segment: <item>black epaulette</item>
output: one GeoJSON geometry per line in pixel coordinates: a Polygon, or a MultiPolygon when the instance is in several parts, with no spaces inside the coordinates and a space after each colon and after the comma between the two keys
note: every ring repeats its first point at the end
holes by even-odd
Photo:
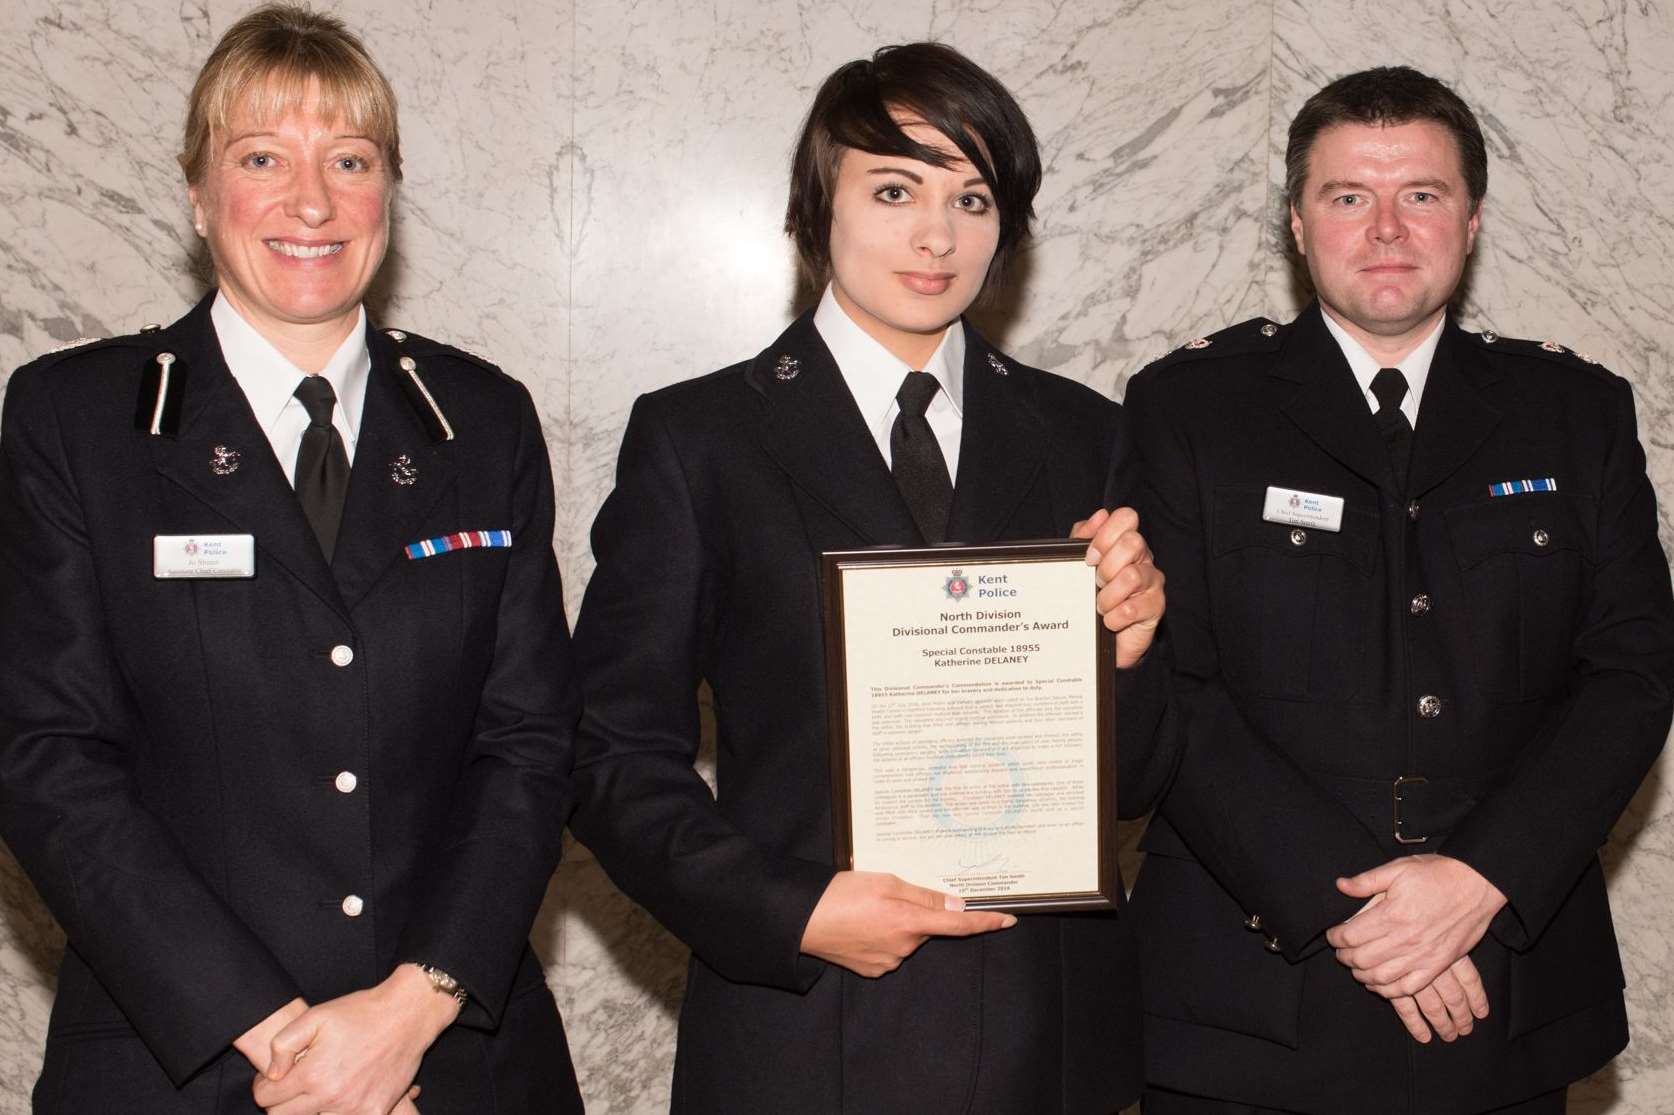
{"type": "Polygon", "coordinates": [[[414,333],[397,328],[379,328],[380,332],[396,342],[399,350],[417,357],[441,355],[463,360],[497,374],[505,374],[497,364],[478,354],[414,333]]]}
{"type": "Polygon", "coordinates": [[[48,367],[74,357],[108,348],[141,347],[151,342],[143,333],[106,338],[82,338],[58,345],[27,363],[23,367],[48,367]]]}
{"type": "Polygon", "coordinates": [[[1490,329],[1478,332],[1464,331],[1465,338],[1485,351],[1540,358],[1574,369],[1604,375],[1610,375],[1600,361],[1588,354],[1551,340],[1541,341],[1505,337],[1490,329]]]}
{"type": "Polygon", "coordinates": [[[1191,340],[1168,353],[1152,360],[1146,365],[1147,369],[1165,367],[1196,360],[1225,356],[1278,351],[1290,326],[1264,318],[1253,318],[1208,335],[1191,340]]]}

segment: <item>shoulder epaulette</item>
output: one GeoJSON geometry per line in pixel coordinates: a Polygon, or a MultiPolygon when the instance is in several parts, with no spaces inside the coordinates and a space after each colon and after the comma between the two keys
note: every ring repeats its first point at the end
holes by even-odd
{"type": "Polygon", "coordinates": [[[1289,326],[1280,324],[1266,318],[1253,318],[1208,335],[1193,339],[1173,350],[1148,362],[1147,367],[1160,367],[1201,359],[1268,351],[1277,351],[1289,326]]]}
{"type": "Polygon", "coordinates": [[[1538,341],[1506,337],[1488,328],[1479,332],[1465,331],[1464,336],[1480,348],[1491,351],[1505,352],[1545,359],[1572,368],[1597,372],[1605,372],[1601,362],[1591,355],[1550,340],[1538,341]]]}
{"type": "Polygon", "coordinates": [[[483,356],[437,340],[396,328],[381,328],[380,332],[396,342],[401,351],[417,356],[426,355],[444,355],[464,360],[499,374],[504,374],[497,364],[483,356]]]}
{"type": "Polygon", "coordinates": [[[39,355],[26,366],[50,366],[75,356],[110,348],[139,347],[150,343],[148,338],[141,333],[107,338],[82,338],[60,344],[39,355]]]}

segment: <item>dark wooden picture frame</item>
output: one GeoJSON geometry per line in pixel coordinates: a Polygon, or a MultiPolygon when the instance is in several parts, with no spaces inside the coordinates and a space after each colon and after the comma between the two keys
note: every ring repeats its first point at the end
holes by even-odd
{"type": "MultiPolygon", "coordinates": [[[[854,869],[851,769],[847,694],[848,674],[842,573],[850,569],[879,566],[900,568],[958,566],[964,568],[1037,562],[1084,561],[1086,541],[1053,539],[996,543],[972,546],[942,545],[913,548],[889,547],[822,552],[820,571],[823,597],[835,863],[839,869],[854,869]]],[[[1116,804],[1117,798],[1115,641],[1098,616],[1090,593],[1087,607],[1095,615],[1091,671],[1098,691],[1096,705],[1097,884],[1095,890],[966,897],[966,908],[1020,913],[1109,910],[1117,907],[1119,885],[1116,804]]]]}

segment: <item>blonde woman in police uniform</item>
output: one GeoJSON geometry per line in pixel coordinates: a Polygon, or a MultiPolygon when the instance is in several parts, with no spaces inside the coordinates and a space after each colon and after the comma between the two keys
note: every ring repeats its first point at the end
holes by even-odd
{"type": "Polygon", "coordinates": [[[550,546],[554,502],[547,458],[528,392],[486,362],[407,333],[369,328],[360,300],[383,258],[400,157],[393,94],[357,39],[332,18],[274,6],[239,20],[216,47],[192,94],[183,158],[194,221],[215,262],[218,289],[167,329],[85,345],[23,367],[10,382],[0,443],[0,655],[0,826],[69,938],[34,1104],[37,1111],[406,1113],[580,1111],[560,1021],[526,934],[557,856],[567,807],[575,699],[558,572],[550,546]]]}

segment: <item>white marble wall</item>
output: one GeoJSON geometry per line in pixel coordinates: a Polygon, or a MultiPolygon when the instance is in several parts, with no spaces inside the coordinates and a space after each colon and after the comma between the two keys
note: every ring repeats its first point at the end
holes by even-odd
{"type": "MultiPolygon", "coordinates": [[[[585,531],[607,490],[625,411],[636,393],[752,355],[792,312],[793,259],[779,232],[788,149],[811,91],[832,67],[881,43],[929,37],[951,41],[1003,76],[1031,114],[1047,156],[1038,235],[1022,291],[990,314],[990,326],[1017,355],[1116,393],[1146,358],[1198,333],[1256,313],[1288,315],[1298,303],[1278,228],[1283,129],[1306,94],[1333,75],[1370,64],[1407,61],[1452,82],[1482,114],[1492,155],[1488,207],[1465,317],[1511,335],[1549,336],[1591,352],[1634,381],[1668,548],[1674,549],[1674,208],[1674,14],[1666,0],[1414,0],[1410,3],[1168,0],[896,0],[884,5],[845,0],[478,0],[469,4],[323,0],[362,31],[401,95],[408,173],[381,295],[384,318],[489,354],[531,385],[542,411],[560,490],[557,547],[575,604],[591,568],[585,531]]],[[[173,154],[187,89],[212,40],[246,7],[241,0],[156,5],[97,0],[10,0],[0,15],[0,369],[75,337],[104,335],[177,316],[199,291],[185,264],[192,240],[173,154]]],[[[664,1110],[683,953],[576,849],[556,878],[538,929],[592,1111],[609,1115],[664,1110]]],[[[1674,1110],[1674,952],[1674,784],[1656,773],[1618,826],[1606,854],[1628,975],[1635,1041],[1610,1069],[1576,1089],[1576,1112],[1645,1115],[1674,1110]]],[[[0,858],[0,1113],[22,1112],[38,1061],[60,936],[13,863],[0,858]]]]}

